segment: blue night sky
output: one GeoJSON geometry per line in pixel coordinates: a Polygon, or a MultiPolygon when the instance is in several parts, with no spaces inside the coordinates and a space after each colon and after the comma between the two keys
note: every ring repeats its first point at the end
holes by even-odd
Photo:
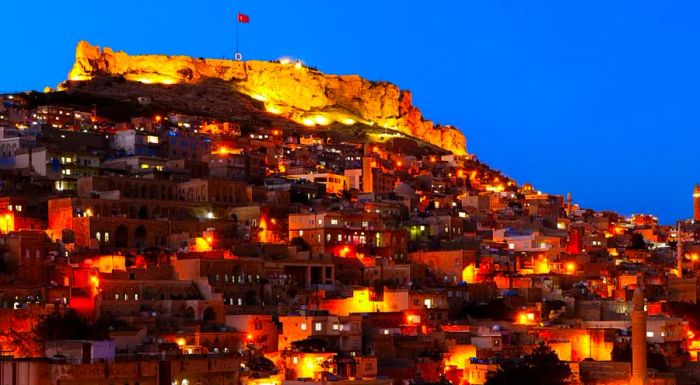
{"type": "Polygon", "coordinates": [[[250,24],[241,26],[241,50],[247,59],[273,59],[290,55],[329,73],[357,73],[371,80],[388,80],[413,91],[414,101],[429,119],[458,126],[468,136],[468,150],[521,183],[530,182],[543,191],[561,194],[572,192],[575,201],[586,207],[615,210],[623,214],[643,212],[656,214],[664,224],[691,216],[692,185],[700,180],[696,172],[695,149],[698,143],[700,75],[700,2],[686,1],[504,1],[490,0],[476,1],[286,0],[124,1],[3,1],[2,23],[4,34],[0,64],[0,91],[39,89],[63,81],[71,65],[76,43],[81,39],[131,53],[184,54],[197,57],[232,57],[235,46],[235,20],[237,10],[250,15],[250,24]]]}

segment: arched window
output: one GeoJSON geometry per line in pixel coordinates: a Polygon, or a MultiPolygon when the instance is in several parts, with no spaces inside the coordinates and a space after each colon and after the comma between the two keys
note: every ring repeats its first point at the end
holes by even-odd
{"type": "Polygon", "coordinates": [[[96,234],[96,238],[98,242],[101,242],[101,232],[97,232],[96,234]]]}

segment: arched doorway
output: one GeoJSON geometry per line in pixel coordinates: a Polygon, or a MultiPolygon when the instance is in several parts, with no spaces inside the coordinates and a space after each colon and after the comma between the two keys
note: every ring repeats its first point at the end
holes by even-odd
{"type": "Polygon", "coordinates": [[[207,307],[204,311],[203,313],[202,320],[207,322],[216,321],[216,313],[212,307],[207,307]]]}
{"type": "Polygon", "coordinates": [[[115,233],[115,247],[128,247],[128,229],[125,225],[121,224],[117,226],[115,233]]]}
{"type": "Polygon", "coordinates": [[[135,230],[134,235],[134,243],[135,247],[139,249],[144,248],[147,246],[147,233],[146,229],[143,225],[139,225],[135,230]]]}
{"type": "Polygon", "coordinates": [[[188,319],[194,319],[195,317],[195,313],[193,307],[187,307],[187,308],[185,312],[185,318],[188,319]]]}

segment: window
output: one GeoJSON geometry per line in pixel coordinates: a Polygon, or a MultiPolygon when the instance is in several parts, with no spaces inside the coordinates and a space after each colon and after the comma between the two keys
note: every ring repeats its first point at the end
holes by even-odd
{"type": "Polygon", "coordinates": [[[322,328],[322,323],[320,322],[315,322],[314,325],[314,330],[317,331],[322,331],[323,327],[322,328]]]}
{"type": "Polygon", "coordinates": [[[340,242],[342,241],[342,234],[338,234],[337,237],[337,241],[340,242]]]}
{"type": "Polygon", "coordinates": [[[336,219],[331,219],[331,225],[336,225],[338,224],[338,220],[336,219]]]}
{"type": "Polygon", "coordinates": [[[307,330],[307,324],[305,323],[301,323],[300,326],[300,330],[305,331],[307,330]]]}
{"type": "Polygon", "coordinates": [[[105,232],[104,235],[104,240],[105,242],[109,242],[109,232],[105,232]]]}
{"type": "Polygon", "coordinates": [[[139,294],[134,294],[134,300],[138,301],[139,299],[139,294]]]}
{"type": "Polygon", "coordinates": [[[120,295],[117,293],[115,293],[115,300],[119,300],[120,299],[120,295]]]}
{"type": "Polygon", "coordinates": [[[654,337],[654,332],[652,331],[647,331],[646,336],[649,337],[654,337]]]}
{"type": "Polygon", "coordinates": [[[333,324],[332,326],[332,330],[337,331],[339,330],[339,325],[337,324],[333,324]]]}
{"type": "Polygon", "coordinates": [[[99,232],[96,233],[96,238],[98,242],[101,242],[101,233],[99,232]]]}

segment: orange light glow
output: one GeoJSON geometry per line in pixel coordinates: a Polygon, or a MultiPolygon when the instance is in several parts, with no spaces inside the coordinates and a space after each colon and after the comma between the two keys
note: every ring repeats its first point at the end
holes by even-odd
{"type": "Polygon", "coordinates": [[[549,260],[545,257],[544,257],[536,261],[535,260],[534,273],[537,274],[548,274],[550,271],[550,267],[548,261],[549,260]]]}
{"type": "Polygon", "coordinates": [[[159,115],[156,115],[154,118],[154,119],[156,122],[160,122],[162,119],[163,118],[159,115]]]}
{"type": "Polygon", "coordinates": [[[568,274],[573,274],[576,270],[576,264],[573,262],[568,262],[565,267],[568,274]]]}
{"type": "Polygon", "coordinates": [[[251,341],[252,339],[253,341],[253,335],[251,334],[247,334],[247,340],[251,341]]]}
{"type": "Polygon", "coordinates": [[[195,240],[194,251],[199,252],[205,252],[212,251],[212,244],[202,237],[196,237],[195,240]]]}
{"type": "Polygon", "coordinates": [[[523,325],[533,324],[535,320],[535,314],[532,312],[519,312],[516,318],[517,319],[517,323],[523,325]]]}
{"type": "Polygon", "coordinates": [[[1,216],[0,217],[0,233],[5,234],[6,234],[15,230],[14,212],[8,212],[1,216]]]}
{"type": "Polygon", "coordinates": [[[476,280],[476,272],[475,265],[472,263],[463,269],[462,274],[462,281],[468,283],[474,283],[476,280]]]}
{"type": "Polygon", "coordinates": [[[179,338],[177,341],[178,346],[183,347],[186,345],[186,340],[183,338],[179,338]]]}
{"type": "Polygon", "coordinates": [[[99,287],[99,278],[96,276],[91,276],[90,281],[94,288],[95,287],[99,287]]]}
{"type": "Polygon", "coordinates": [[[477,357],[477,351],[476,346],[472,345],[455,345],[450,351],[446,353],[444,363],[445,367],[453,366],[459,369],[463,369],[466,365],[467,360],[477,357]]]}

